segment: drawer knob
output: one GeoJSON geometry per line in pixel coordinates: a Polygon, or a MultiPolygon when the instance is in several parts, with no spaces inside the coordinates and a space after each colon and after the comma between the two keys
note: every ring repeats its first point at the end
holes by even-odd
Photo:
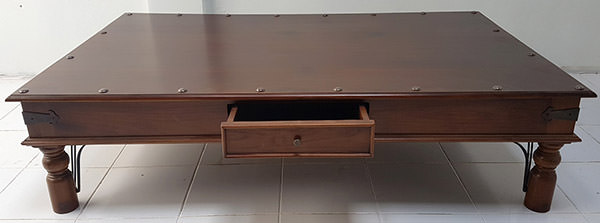
{"type": "Polygon", "coordinates": [[[301,139],[301,137],[299,136],[295,136],[293,141],[293,145],[296,146],[300,146],[302,144],[301,139]]]}

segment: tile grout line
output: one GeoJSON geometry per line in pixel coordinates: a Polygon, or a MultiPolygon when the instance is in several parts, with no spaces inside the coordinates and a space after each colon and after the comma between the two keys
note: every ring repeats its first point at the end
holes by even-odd
{"type": "Polygon", "coordinates": [[[117,161],[123,152],[127,144],[124,144],[119,152],[100,180],[97,185],[92,191],[92,192],[89,196],[89,197],[85,203],[81,208],[81,210],[75,219],[75,222],[79,221],[79,220],[85,209],[89,204],[95,194],[98,190],[101,184],[103,183],[107,176],[111,171],[114,165],[117,161]]]}
{"type": "Polygon", "coordinates": [[[377,216],[379,222],[382,223],[383,221],[380,208],[379,201],[375,192],[375,189],[372,175],[368,164],[366,159],[363,159],[363,164],[365,168],[365,171],[369,180],[371,191],[372,194],[375,200],[375,204],[377,216]]]}
{"type": "Polygon", "coordinates": [[[177,223],[181,219],[184,209],[186,203],[189,198],[193,185],[194,181],[195,181],[198,170],[200,168],[201,162],[203,158],[208,147],[208,143],[204,143],[202,152],[196,164],[196,168],[194,170],[192,174],[192,177],[189,184],[185,194],[184,199],[181,205],[176,221],[177,223]]]}
{"type": "Polygon", "coordinates": [[[281,158],[281,162],[280,181],[280,187],[279,196],[278,215],[277,222],[280,223],[281,223],[282,213],[283,194],[283,190],[284,170],[284,162],[285,158],[281,158]]]}
{"type": "Polygon", "coordinates": [[[16,108],[20,106],[19,105],[15,105],[15,107],[14,107],[9,111],[7,113],[0,117],[0,120],[2,120],[8,116],[10,114],[16,109],[18,109],[16,108]]]}
{"type": "Polygon", "coordinates": [[[556,187],[565,197],[577,211],[585,220],[584,213],[580,210],[579,209],[572,200],[564,191],[558,183],[557,181],[556,183],[556,187]]]}
{"type": "Polygon", "coordinates": [[[481,215],[479,211],[477,206],[476,206],[474,201],[467,189],[463,181],[450,160],[449,157],[446,152],[443,148],[442,144],[439,141],[438,143],[439,149],[440,149],[446,160],[452,171],[455,175],[458,180],[458,181],[469,200],[479,216],[484,223],[485,221],[483,215],[481,215]]]}
{"type": "Polygon", "coordinates": [[[585,215],[583,215],[583,219],[584,219],[586,223],[595,223],[595,222],[591,220],[585,215]]]}
{"type": "Polygon", "coordinates": [[[597,135],[598,139],[595,138],[597,137],[595,136],[587,130],[586,131],[585,126],[579,126],[580,129],[589,136],[596,142],[600,144],[600,136],[598,136],[597,135]]]}
{"type": "Polygon", "coordinates": [[[0,190],[0,194],[2,194],[24,171],[24,170],[28,169],[28,166],[41,154],[39,153],[32,157],[32,158],[27,164],[23,166],[20,170],[10,181],[7,185],[0,190]]]}

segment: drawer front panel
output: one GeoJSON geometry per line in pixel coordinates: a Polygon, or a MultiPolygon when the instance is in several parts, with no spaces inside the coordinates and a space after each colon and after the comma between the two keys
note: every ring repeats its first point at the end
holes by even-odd
{"type": "Polygon", "coordinates": [[[338,155],[342,156],[352,154],[366,156],[370,156],[372,139],[371,132],[371,127],[324,127],[320,128],[300,127],[295,128],[272,128],[250,129],[235,128],[224,130],[226,151],[225,150],[226,157],[245,156],[333,156],[338,155]]]}
{"type": "MultiPolygon", "coordinates": [[[[356,112],[356,117],[349,117],[339,120],[287,120],[271,119],[275,116],[282,117],[291,115],[271,115],[268,111],[263,114],[256,114],[251,117],[238,116],[238,107],[233,107],[227,120],[221,124],[223,148],[225,157],[289,157],[293,156],[324,157],[369,157],[373,155],[374,132],[375,122],[369,119],[365,106],[357,106],[346,107],[356,112]],[[254,121],[238,121],[250,119],[254,121]]],[[[305,113],[307,109],[292,109],[291,112],[305,113]]],[[[239,114],[247,114],[251,107],[246,110],[239,109],[239,114]]],[[[323,117],[335,117],[330,114],[324,114],[323,117]]],[[[313,112],[311,119],[316,117],[313,112]]],[[[291,116],[299,117],[293,114],[291,116]]]]}

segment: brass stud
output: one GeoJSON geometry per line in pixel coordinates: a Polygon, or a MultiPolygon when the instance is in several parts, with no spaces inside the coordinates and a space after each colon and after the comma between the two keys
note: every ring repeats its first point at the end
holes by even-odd
{"type": "Polygon", "coordinates": [[[29,92],[29,89],[21,89],[18,91],[20,94],[24,94],[29,92]]]}
{"type": "Polygon", "coordinates": [[[340,92],[344,90],[340,87],[335,87],[333,90],[336,92],[340,92]]]}
{"type": "Polygon", "coordinates": [[[586,88],[584,86],[580,85],[576,85],[575,88],[577,90],[583,90],[586,88]]]}
{"type": "Polygon", "coordinates": [[[102,88],[97,91],[100,93],[108,93],[109,91],[110,90],[106,88],[102,88]]]}
{"type": "Polygon", "coordinates": [[[293,140],[293,143],[291,143],[295,146],[300,146],[302,144],[301,137],[298,135],[296,135],[293,140]]]}
{"type": "Polygon", "coordinates": [[[75,58],[75,57],[71,55],[66,58],[70,60],[75,58]]]}
{"type": "Polygon", "coordinates": [[[265,89],[261,87],[260,87],[256,89],[257,90],[255,91],[260,93],[261,92],[265,92],[265,89]]]}
{"type": "Polygon", "coordinates": [[[186,93],[188,90],[184,88],[179,88],[177,92],[180,93],[186,93]]]}
{"type": "Polygon", "coordinates": [[[422,89],[418,86],[415,86],[411,88],[411,91],[419,91],[422,89]]]}
{"type": "Polygon", "coordinates": [[[503,90],[503,87],[499,85],[495,85],[491,87],[493,88],[491,89],[498,91],[503,90]]]}

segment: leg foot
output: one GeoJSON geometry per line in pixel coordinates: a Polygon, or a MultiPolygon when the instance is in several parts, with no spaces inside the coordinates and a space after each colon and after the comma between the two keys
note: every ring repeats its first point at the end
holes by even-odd
{"type": "Polygon", "coordinates": [[[50,198],[54,212],[59,213],[67,213],[76,209],[79,205],[79,204],[72,175],[70,170],[68,170],[69,158],[64,150],[64,146],[56,146],[52,147],[41,147],[39,148],[44,155],[42,162],[45,169],[47,170],[48,174],[46,179],[50,198]]]}
{"type": "Polygon", "coordinates": [[[528,183],[528,189],[525,196],[524,205],[532,211],[541,212],[545,212],[549,211],[551,205],[556,183],[556,175],[555,168],[559,165],[561,158],[559,150],[563,145],[562,143],[539,143],[539,146],[534,153],[533,157],[535,164],[531,171],[528,183]]]}

